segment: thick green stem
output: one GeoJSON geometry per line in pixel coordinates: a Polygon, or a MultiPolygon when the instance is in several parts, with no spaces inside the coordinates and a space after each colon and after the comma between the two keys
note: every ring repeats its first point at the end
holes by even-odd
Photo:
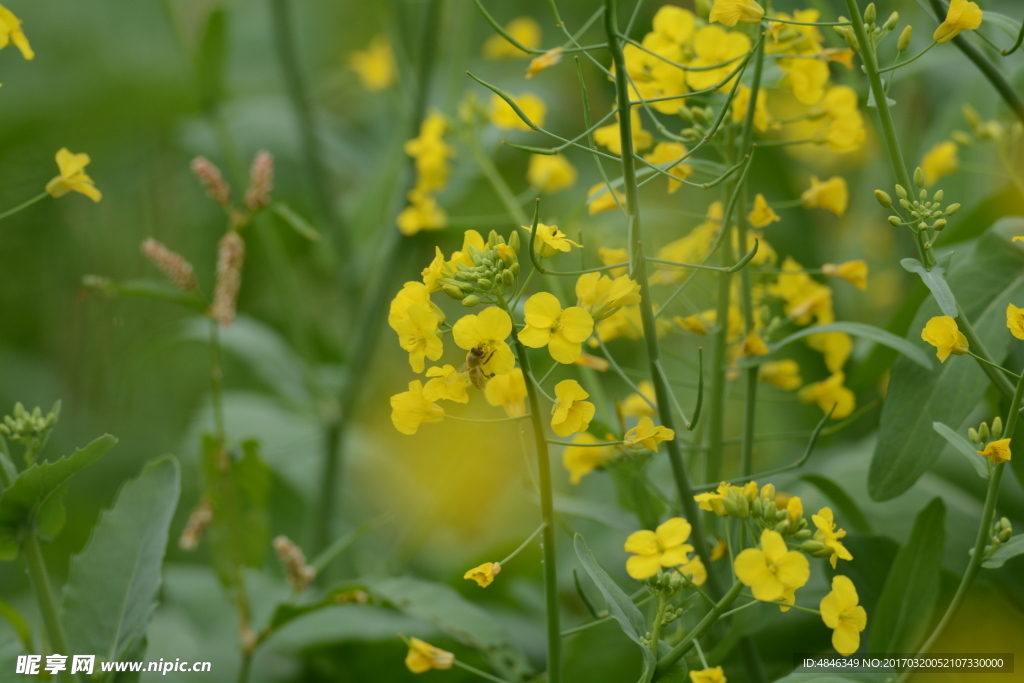
{"type": "MultiPolygon", "coordinates": [[[[34,534],[29,534],[24,540],[22,546],[25,559],[51,646],[53,653],[68,655],[72,654],[59,617],[59,612],[47,571],[38,539],[34,534]]],[[[61,675],[61,680],[68,681],[73,681],[77,679],[66,670],[61,675]]]]}
{"type": "Polygon", "coordinates": [[[695,640],[700,637],[719,619],[722,614],[735,600],[741,593],[743,586],[742,582],[736,581],[729,590],[686,637],[658,662],[653,681],[658,679],[689,650],[695,640]]]}
{"type": "MultiPolygon", "coordinates": [[[[665,428],[674,429],[674,418],[669,388],[663,375],[659,370],[660,353],[653,302],[643,247],[639,199],[633,143],[627,80],[624,76],[627,72],[617,25],[616,0],[605,0],[604,20],[609,47],[618,77],[615,81],[617,100],[620,112],[627,112],[619,117],[622,164],[631,247],[636,264],[633,274],[640,288],[641,299],[640,308],[644,337],[652,382],[654,386],[659,418],[665,428]]],[[[677,438],[665,442],[676,486],[685,517],[693,521],[693,546],[705,565],[711,566],[704,529],[699,522],[699,513],[677,438]]],[[[709,581],[714,581],[713,573],[709,573],[709,581]]]]}

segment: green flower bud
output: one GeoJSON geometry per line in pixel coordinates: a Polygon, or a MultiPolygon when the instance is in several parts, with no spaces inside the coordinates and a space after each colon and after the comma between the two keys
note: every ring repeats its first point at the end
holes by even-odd
{"type": "Polygon", "coordinates": [[[518,276],[520,270],[520,266],[517,261],[510,266],[509,270],[514,276],[518,276]]]}
{"type": "Polygon", "coordinates": [[[773,484],[767,484],[762,487],[760,495],[762,499],[770,501],[774,507],[774,503],[776,496],[776,490],[773,484]]]}
{"type": "Polygon", "coordinates": [[[917,167],[914,172],[913,180],[915,184],[919,188],[924,186],[926,182],[926,177],[922,168],[921,167],[917,167]]]}
{"type": "Polygon", "coordinates": [[[774,530],[785,536],[790,529],[790,524],[788,519],[784,519],[775,525],[774,530]]]}
{"type": "Polygon", "coordinates": [[[896,185],[896,196],[902,199],[907,199],[907,192],[905,188],[901,185],[896,185]]]}
{"type": "Polygon", "coordinates": [[[879,189],[874,190],[874,196],[883,208],[890,208],[892,204],[892,200],[890,195],[879,189]]]}
{"type": "Polygon", "coordinates": [[[897,216],[888,216],[888,222],[893,226],[898,228],[901,224],[901,219],[897,216]]]}
{"type": "Polygon", "coordinates": [[[876,20],[876,14],[877,14],[875,5],[873,2],[868,4],[863,13],[864,21],[867,24],[873,24],[876,20]]]}
{"type": "Polygon", "coordinates": [[[998,538],[1001,543],[1006,543],[1011,539],[1012,535],[1012,529],[1003,529],[999,534],[998,538]]]}
{"type": "Polygon", "coordinates": [[[998,416],[994,418],[991,429],[993,438],[997,440],[1001,438],[1003,433],[1003,423],[1001,417],[998,416]]]}
{"type": "Polygon", "coordinates": [[[913,35],[913,27],[909,25],[904,28],[899,37],[897,43],[898,52],[904,52],[909,48],[913,35]]]}
{"type": "Polygon", "coordinates": [[[682,106],[678,112],[681,118],[688,123],[694,123],[694,115],[690,108],[682,106]]]}
{"type": "Polygon", "coordinates": [[[969,104],[964,104],[962,108],[962,114],[965,120],[971,127],[975,129],[979,127],[981,123],[980,117],[975,109],[969,104]]]}
{"type": "Polygon", "coordinates": [[[927,198],[927,190],[922,187],[918,194],[918,201],[920,202],[924,202],[927,198]]]}
{"type": "Polygon", "coordinates": [[[501,275],[501,280],[504,287],[508,288],[512,287],[514,283],[516,278],[509,270],[504,270],[501,275]]]}
{"type": "Polygon", "coordinates": [[[964,131],[954,130],[950,135],[952,140],[962,147],[971,147],[974,143],[974,138],[964,131]]]}
{"type": "Polygon", "coordinates": [[[949,205],[946,209],[944,213],[947,216],[953,215],[961,208],[961,204],[957,203],[949,205]]]}
{"type": "Polygon", "coordinates": [[[499,242],[500,238],[496,231],[493,230],[489,233],[486,245],[488,248],[492,248],[496,246],[499,242]]]}
{"type": "Polygon", "coordinates": [[[946,226],[947,222],[945,219],[939,219],[932,225],[933,229],[937,231],[941,231],[946,226]]]}
{"type": "Polygon", "coordinates": [[[888,31],[892,31],[897,25],[899,21],[899,13],[894,11],[889,17],[883,25],[883,30],[888,31]]]}
{"type": "Polygon", "coordinates": [[[492,281],[488,279],[482,278],[477,281],[477,288],[486,291],[492,289],[493,285],[492,281]]]}
{"type": "Polygon", "coordinates": [[[474,294],[467,296],[461,301],[464,306],[471,307],[478,305],[480,302],[480,297],[474,294]]]}
{"type": "Polygon", "coordinates": [[[823,552],[832,553],[828,551],[825,545],[819,541],[811,540],[807,540],[801,544],[800,549],[804,552],[813,556],[818,556],[823,552]]]}
{"type": "MultiPolygon", "coordinates": [[[[808,538],[813,534],[810,530],[805,528],[799,531],[794,534],[794,538],[797,540],[803,540],[808,538]]],[[[806,522],[804,524],[806,527],[806,522]]]]}
{"type": "Polygon", "coordinates": [[[980,445],[981,441],[980,437],[977,430],[971,426],[968,431],[969,440],[976,445],[980,445]]]}
{"type": "Polygon", "coordinates": [[[508,241],[508,246],[510,246],[516,254],[520,251],[520,239],[519,234],[517,229],[510,234],[508,241]]]}
{"type": "Polygon", "coordinates": [[[465,298],[466,294],[463,290],[457,287],[449,285],[445,285],[442,290],[450,297],[457,300],[461,300],[465,298]]]}
{"type": "Polygon", "coordinates": [[[850,27],[845,27],[843,34],[844,39],[849,47],[856,52],[859,51],[859,44],[855,34],[850,27]]]}
{"type": "Polygon", "coordinates": [[[944,196],[944,191],[940,189],[933,196],[933,200],[936,204],[940,204],[944,196]]]}
{"type": "Polygon", "coordinates": [[[472,261],[474,265],[478,267],[482,264],[483,258],[483,254],[478,248],[473,245],[469,245],[468,251],[472,261]]]}
{"type": "Polygon", "coordinates": [[[845,27],[839,26],[837,25],[832,27],[835,33],[841,37],[845,36],[845,27]]]}
{"type": "Polygon", "coordinates": [[[710,121],[707,115],[705,110],[699,107],[695,107],[691,110],[695,122],[702,125],[707,125],[710,121]]]}
{"type": "Polygon", "coordinates": [[[978,434],[981,442],[985,443],[989,441],[990,432],[987,422],[982,422],[978,430],[978,434]]]}

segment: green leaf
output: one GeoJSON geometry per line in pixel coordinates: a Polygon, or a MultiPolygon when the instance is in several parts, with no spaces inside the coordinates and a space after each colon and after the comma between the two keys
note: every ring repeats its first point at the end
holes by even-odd
{"type": "MultiPolygon", "coordinates": [[[[935,421],[954,426],[961,425],[983,396],[991,381],[972,358],[953,356],[931,373],[903,358],[898,358],[892,368],[888,394],[882,408],[879,436],[869,471],[869,493],[874,500],[887,500],[902,494],[931,466],[945,446],[945,440],[931,427],[935,421]]],[[[1005,358],[1011,338],[1005,326],[1005,312],[1007,301],[1024,299],[1024,249],[1009,240],[1013,235],[1024,234],[1024,218],[1000,219],[950,270],[948,279],[964,311],[995,362],[1005,358]]],[[[925,300],[908,330],[908,338],[923,351],[934,349],[920,339],[920,333],[928,319],[941,313],[933,300],[925,300]]]]}
{"type": "Polygon", "coordinates": [[[944,276],[945,271],[942,265],[935,265],[930,270],[925,268],[921,262],[912,258],[906,258],[901,260],[902,267],[909,272],[918,274],[931,292],[943,314],[954,318],[958,316],[956,300],[944,276]]]}
{"type": "Polygon", "coordinates": [[[22,616],[18,610],[8,603],[0,599],[0,617],[3,617],[13,628],[26,652],[35,652],[32,641],[31,629],[26,619],[22,616]]]}
{"type": "MultiPolygon", "coordinates": [[[[984,18],[985,23],[993,25],[1001,30],[1015,42],[1021,30],[1021,22],[1002,14],[985,9],[984,18]]],[[[1011,45],[1006,45],[1007,50],[1011,45]]]]}
{"type": "Polygon", "coordinates": [[[999,545],[993,553],[991,557],[982,564],[983,568],[995,569],[1003,566],[1005,562],[1019,555],[1024,554],[1024,533],[1013,537],[1005,543],[999,545]]]}
{"type": "Polygon", "coordinates": [[[945,541],[944,519],[945,506],[941,498],[936,497],[916,517],[910,536],[897,555],[890,569],[880,598],[871,619],[871,628],[868,651],[875,653],[893,653],[914,652],[927,631],[938,596],[945,541]]]}
{"type": "Polygon", "coordinates": [[[161,569],[168,541],[169,529],[180,493],[180,475],[178,461],[169,455],[149,463],[139,476],[123,486],[112,507],[102,513],[85,548],[71,560],[69,579],[64,591],[61,618],[74,653],[94,653],[107,661],[120,661],[132,647],[141,644],[145,637],[161,584],[161,569]]]}
{"type": "Polygon", "coordinates": [[[116,444],[117,440],[109,435],[104,435],[83,448],[75,451],[72,455],[55,461],[32,465],[20,473],[11,486],[0,494],[0,560],[13,560],[18,556],[21,535],[32,530],[32,526],[41,521],[40,536],[47,540],[53,538],[60,529],[64,518],[62,498],[71,477],[79,471],[92,464],[116,444]]]}
{"type": "Polygon", "coordinates": [[[856,503],[839,485],[829,478],[819,474],[804,474],[801,479],[813,485],[833,502],[849,523],[852,528],[859,532],[868,534],[873,533],[870,524],[856,503]]]}
{"type": "Polygon", "coordinates": [[[642,649],[644,660],[644,668],[639,683],[650,683],[658,663],[649,647],[643,644],[640,639],[647,631],[645,619],[637,607],[599,564],[581,534],[576,534],[574,540],[575,551],[581,563],[606,600],[608,612],[618,623],[623,632],[642,649]]]}
{"type": "MultiPolygon", "coordinates": [[[[786,337],[779,341],[769,345],[770,352],[774,352],[791,343],[800,339],[814,334],[830,332],[840,332],[870,340],[896,350],[911,361],[924,368],[930,370],[933,366],[931,359],[921,348],[881,328],[861,323],[849,322],[837,322],[806,327],[786,337]]],[[[760,364],[766,361],[769,356],[760,356],[755,359],[749,359],[746,364],[760,364]]]]}
{"type": "Polygon", "coordinates": [[[945,439],[951,445],[968,460],[979,476],[984,479],[989,479],[989,474],[987,466],[983,457],[979,455],[977,448],[966,439],[948,426],[940,422],[933,422],[933,429],[945,439]]]}
{"type": "Polygon", "coordinates": [[[215,107],[224,97],[224,77],[227,48],[226,10],[218,7],[211,11],[206,22],[196,58],[196,75],[203,106],[208,109],[215,107]]]}
{"type": "Polygon", "coordinates": [[[198,294],[192,291],[183,290],[167,282],[145,279],[138,279],[119,282],[87,275],[84,279],[84,284],[97,290],[110,297],[127,296],[154,299],[176,304],[200,313],[205,313],[207,309],[207,304],[198,294]]]}
{"type": "Polygon", "coordinates": [[[287,205],[283,203],[275,202],[270,207],[271,211],[280,218],[299,235],[311,241],[316,242],[322,241],[322,236],[308,221],[294,211],[287,205]]]}

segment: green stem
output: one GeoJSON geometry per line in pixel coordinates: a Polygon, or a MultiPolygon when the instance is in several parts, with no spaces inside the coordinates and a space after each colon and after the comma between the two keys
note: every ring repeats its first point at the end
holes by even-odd
{"type": "Polygon", "coordinates": [[[464,663],[457,659],[452,662],[458,667],[494,683],[510,683],[505,680],[476,668],[464,663]]]}
{"type": "Polygon", "coordinates": [[[209,339],[211,355],[211,399],[214,418],[215,432],[220,448],[224,448],[227,440],[226,423],[224,414],[223,385],[222,350],[219,339],[220,335],[218,322],[210,320],[210,335],[209,339]]]}
{"type": "Polygon", "coordinates": [[[909,64],[920,58],[938,44],[934,40],[931,44],[916,55],[904,61],[883,69],[879,69],[879,74],[893,71],[909,64]]]}
{"type": "Polygon", "coordinates": [[[689,650],[694,640],[700,637],[714,624],[741,593],[743,586],[742,582],[736,581],[729,590],[686,637],[658,662],[653,681],[659,678],[689,650]]]}
{"type": "Polygon", "coordinates": [[[650,648],[656,660],[658,653],[658,647],[663,619],[668,602],[666,596],[659,594],[658,599],[658,605],[652,627],[651,635],[650,648]]]}
{"type": "Polygon", "coordinates": [[[522,551],[546,528],[546,525],[542,523],[519,547],[499,563],[502,567],[517,556],[522,551]]]}
{"type": "MultiPolygon", "coordinates": [[[[604,23],[617,76],[615,83],[619,111],[624,113],[619,119],[622,164],[631,249],[635,264],[633,275],[640,287],[640,310],[651,379],[654,386],[659,417],[664,428],[675,429],[669,388],[658,368],[660,353],[653,301],[644,253],[634,151],[632,141],[632,123],[629,114],[629,96],[624,55],[618,35],[616,0],[605,0],[604,23]]],[[[686,517],[693,521],[693,546],[706,566],[711,564],[703,526],[699,522],[699,511],[695,500],[678,441],[670,438],[665,444],[682,507],[686,517]]],[[[709,582],[714,583],[714,574],[709,572],[709,582]]]]}
{"type": "Polygon", "coordinates": [[[997,369],[1009,375],[1015,379],[1019,379],[1020,375],[1009,370],[984,358],[969,350],[966,353],[980,362],[997,369]]]}
{"type": "Polygon", "coordinates": [[[974,329],[967,316],[958,304],[957,326],[968,341],[969,348],[973,350],[972,355],[978,358],[980,367],[988,376],[992,382],[1006,398],[1012,399],[1015,392],[1013,385],[997,367],[998,367],[991,359],[991,355],[974,329]]]}
{"type": "MultiPolygon", "coordinates": [[[[33,533],[29,533],[23,542],[23,550],[25,559],[38,602],[40,610],[53,652],[60,654],[72,654],[59,617],[59,612],[50,582],[38,539],[33,533]]],[[[77,677],[72,676],[67,670],[61,673],[61,679],[65,681],[74,681],[77,677]]]]}
{"type": "Polygon", "coordinates": [[[27,208],[51,195],[45,191],[40,194],[25,202],[7,211],[0,214],[0,221],[27,208]]]}

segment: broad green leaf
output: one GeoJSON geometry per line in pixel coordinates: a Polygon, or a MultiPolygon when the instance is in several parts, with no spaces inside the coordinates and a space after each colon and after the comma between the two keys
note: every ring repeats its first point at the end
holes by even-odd
{"type": "Polygon", "coordinates": [[[180,493],[180,474],[177,460],[170,455],[149,463],[137,478],[124,485],[111,508],[102,513],[85,548],[71,560],[69,579],[64,591],[62,607],[62,619],[73,653],[95,654],[107,661],[120,661],[131,648],[144,640],[161,584],[161,569],[168,541],[169,529],[180,493]]]}
{"type": "Polygon", "coordinates": [[[951,445],[968,460],[979,476],[984,479],[989,479],[989,474],[985,459],[979,455],[977,448],[966,439],[948,426],[940,422],[934,422],[933,429],[938,433],[951,445]]]}
{"type": "Polygon", "coordinates": [[[906,258],[901,260],[901,264],[906,271],[919,275],[924,283],[932,293],[939,307],[943,314],[954,318],[958,317],[956,299],[945,278],[945,272],[942,265],[935,265],[929,271],[918,259],[906,258]]]}
{"type": "Polygon", "coordinates": [[[207,303],[194,292],[183,290],[167,282],[145,279],[139,279],[119,282],[87,275],[83,280],[86,286],[91,287],[111,297],[117,296],[150,298],[180,305],[200,313],[205,313],[207,309],[207,303]]]}
{"type": "Polygon", "coordinates": [[[1017,556],[1024,554],[1024,534],[1019,534],[997,547],[991,557],[982,564],[983,568],[995,569],[1003,566],[1005,562],[1017,556]]]}
{"type": "Polygon", "coordinates": [[[200,93],[203,100],[203,106],[208,109],[215,107],[224,97],[224,77],[227,47],[226,10],[218,7],[211,11],[206,22],[196,58],[196,74],[200,93]]]}
{"type": "Polygon", "coordinates": [[[895,653],[914,652],[927,631],[938,596],[945,541],[944,519],[945,506],[941,498],[934,498],[916,517],[910,536],[897,555],[891,566],[874,614],[869,616],[870,634],[868,651],[872,653],[895,653]]]}
{"type": "Polygon", "coordinates": [[[322,241],[321,234],[304,218],[293,210],[286,204],[275,202],[270,207],[271,211],[280,218],[299,235],[311,241],[316,242],[322,241]]]}
{"type": "Polygon", "coordinates": [[[25,651],[28,652],[35,652],[32,641],[31,628],[26,620],[17,609],[8,603],[0,599],[0,617],[7,621],[14,630],[25,651]]]}
{"type": "MultiPolygon", "coordinates": [[[[627,532],[635,531],[635,522],[632,516],[625,513],[617,506],[594,501],[579,497],[556,493],[553,501],[555,511],[571,517],[576,517],[598,522],[611,528],[627,532]]],[[[539,504],[535,493],[529,492],[533,499],[539,504]]]]}
{"type": "MultiPolygon", "coordinates": [[[[881,328],[861,323],[849,322],[837,322],[806,327],[786,337],[779,341],[769,345],[770,352],[774,352],[787,345],[802,338],[815,334],[830,332],[840,332],[867,339],[894,349],[911,361],[925,369],[931,370],[933,364],[927,353],[917,346],[881,328]]],[[[763,363],[767,356],[760,356],[756,360],[763,363]]],[[[751,359],[747,364],[751,364],[756,359],[751,359]]]]}
{"type": "Polygon", "coordinates": [[[14,560],[18,554],[21,535],[38,522],[42,521],[41,536],[49,540],[60,530],[64,517],[62,497],[72,476],[97,460],[118,442],[114,437],[106,434],[69,456],[53,462],[45,462],[33,465],[21,472],[13,484],[0,495],[0,560],[14,560]]]}
{"type": "MultiPolygon", "coordinates": [[[[995,26],[1004,32],[1010,38],[1015,42],[1021,30],[1021,22],[1008,16],[986,9],[984,12],[984,22],[995,26]]],[[[1011,45],[1006,45],[1003,49],[1008,49],[1011,45]]]]}
{"type": "Polygon", "coordinates": [[[800,478],[813,485],[833,502],[841,514],[856,531],[870,534],[872,530],[868,521],[856,503],[837,483],[825,476],[818,474],[806,474],[800,478]]]}
{"type": "MultiPolygon", "coordinates": [[[[933,371],[928,371],[904,358],[898,358],[892,368],[887,397],[882,409],[879,435],[868,478],[870,496],[876,500],[888,500],[906,491],[937,458],[947,442],[931,427],[935,421],[955,427],[960,426],[981,399],[990,382],[975,360],[965,356],[952,356],[933,371]]],[[[1004,359],[1012,337],[1004,325],[1007,302],[1024,300],[1024,249],[1009,238],[1024,233],[1024,218],[1001,219],[969,249],[964,251],[950,270],[948,280],[962,308],[995,362],[1004,359]]],[[[919,338],[927,319],[941,314],[934,300],[925,300],[908,330],[908,339],[921,350],[933,353],[934,349],[919,338]]]]}
{"type": "Polygon", "coordinates": [[[640,639],[647,631],[646,621],[638,608],[599,564],[581,534],[576,534],[574,540],[576,554],[583,566],[606,600],[608,612],[618,623],[623,632],[641,648],[644,659],[644,668],[638,683],[650,683],[658,663],[649,647],[642,643],[640,639]]]}
{"type": "Polygon", "coordinates": [[[359,591],[367,591],[367,585],[360,581],[352,581],[336,587],[316,601],[302,604],[286,603],[279,604],[274,610],[268,626],[270,630],[277,631],[292,622],[306,615],[324,608],[336,606],[345,602],[344,596],[359,591]]]}

